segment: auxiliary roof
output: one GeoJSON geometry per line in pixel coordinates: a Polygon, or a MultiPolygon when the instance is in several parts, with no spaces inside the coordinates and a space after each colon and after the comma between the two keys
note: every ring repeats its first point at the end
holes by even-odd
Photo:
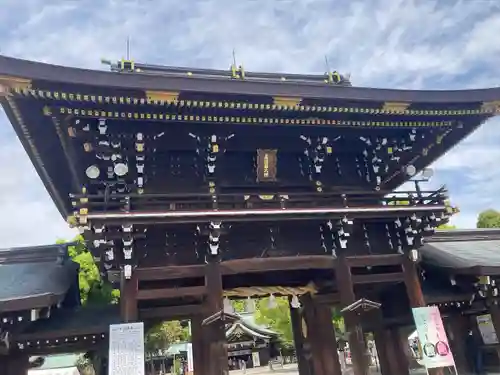
{"type": "Polygon", "coordinates": [[[460,274],[485,275],[500,275],[500,229],[473,229],[471,230],[458,230],[438,231],[435,236],[425,245],[420,250],[422,254],[424,263],[434,265],[448,270],[453,273],[460,274]]]}
{"type": "Polygon", "coordinates": [[[54,305],[62,301],[70,287],[77,279],[78,265],[69,259],[67,252],[68,243],[63,245],[54,245],[0,249],[0,312],[18,311],[42,308],[54,305]]]}

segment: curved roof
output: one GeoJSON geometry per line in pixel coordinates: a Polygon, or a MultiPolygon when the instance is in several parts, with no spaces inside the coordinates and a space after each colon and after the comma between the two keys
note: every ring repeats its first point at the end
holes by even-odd
{"type": "Polygon", "coordinates": [[[71,285],[77,282],[78,265],[69,259],[66,248],[71,244],[54,245],[0,249],[0,312],[27,310],[55,305],[63,300],[71,285]]]}
{"type": "MultiPolygon", "coordinates": [[[[246,138],[245,147],[256,150],[246,131],[259,131],[257,139],[264,139],[270,126],[274,137],[284,143],[297,132],[310,132],[316,138],[321,126],[321,135],[335,140],[340,133],[356,139],[360,145],[335,144],[336,152],[349,163],[366,147],[360,140],[367,130],[377,137],[396,139],[411,138],[410,132],[420,132],[414,147],[405,143],[397,146],[401,163],[389,161],[378,188],[390,192],[408,179],[401,166],[412,164],[420,171],[450,149],[490,117],[500,113],[500,88],[444,91],[379,89],[327,84],[318,80],[279,80],[280,75],[248,73],[248,79],[233,79],[220,75],[210,75],[210,70],[198,69],[189,75],[182,69],[167,68],[162,74],[147,72],[111,72],[65,67],[0,56],[0,102],[48,191],[62,215],[66,217],[75,210],[69,194],[79,194],[83,186],[92,185],[85,175],[86,162],[95,152],[85,148],[86,136],[69,121],[96,121],[101,118],[113,121],[126,133],[131,121],[146,133],[163,132],[167,122],[173,137],[162,137],[161,152],[175,147],[184,150],[193,148],[192,139],[186,135],[193,129],[225,128],[236,125],[240,138],[246,138]]],[[[293,158],[299,143],[289,144],[289,155],[280,159],[293,158]]],[[[170,185],[158,180],[155,184],[162,187],[170,185]]],[[[152,178],[148,175],[148,187],[153,185],[152,178]]],[[[237,141],[234,147],[243,147],[237,141]]],[[[342,183],[336,180],[330,184],[342,183]]],[[[300,143],[301,153],[304,146],[300,143]]]]}
{"type": "Polygon", "coordinates": [[[500,230],[495,228],[491,229],[490,228],[480,229],[456,230],[439,231],[419,250],[422,254],[424,263],[430,264],[449,271],[456,274],[469,274],[477,276],[482,275],[500,275],[500,230]]]}
{"type": "Polygon", "coordinates": [[[457,102],[463,103],[493,101],[500,100],[500,88],[465,90],[441,90],[443,91],[383,89],[359,87],[349,87],[308,82],[272,82],[265,80],[258,81],[230,80],[226,78],[205,76],[196,77],[176,74],[166,75],[132,73],[130,74],[65,67],[2,56],[0,56],[0,75],[16,77],[33,80],[40,80],[83,85],[92,85],[126,89],[151,90],[165,90],[209,92],[215,93],[281,96],[294,96],[333,99],[400,102],[442,103],[457,102]]]}

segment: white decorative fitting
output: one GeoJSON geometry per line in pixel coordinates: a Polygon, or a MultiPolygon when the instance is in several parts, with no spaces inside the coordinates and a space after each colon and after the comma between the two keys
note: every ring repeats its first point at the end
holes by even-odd
{"type": "Polygon", "coordinates": [[[217,141],[217,136],[214,134],[213,136],[212,134],[210,139],[212,143],[218,142],[217,141]]]}
{"type": "Polygon", "coordinates": [[[137,179],[137,183],[138,187],[143,187],[144,181],[143,177],[138,177],[137,179]]]}
{"type": "Polygon", "coordinates": [[[130,265],[125,265],[123,269],[125,279],[130,279],[132,275],[132,266],[130,265]]]}
{"type": "Polygon", "coordinates": [[[123,248],[124,258],[127,260],[133,259],[132,258],[133,249],[130,247],[125,247],[123,248]]]}
{"type": "Polygon", "coordinates": [[[105,254],[106,254],[106,260],[109,261],[113,261],[114,259],[114,253],[113,249],[109,249],[111,250],[107,250],[105,254]]]}
{"type": "Polygon", "coordinates": [[[133,225],[131,224],[123,224],[122,227],[122,229],[124,233],[128,233],[132,232],[133,228],[133,225]]]}
{"type": "Polygon", "coordinates": [[[143,172],[144,174],[144,164],[136,164],[137,172],[142,174],[143,172]]]}
{"type": "Polygon", "coordinates": [[[210,243],[209,245],[210,251],[212,255],[216,255],[218,254],[219,246],[218,244],[214,244],[210,243]]]}
{"type": "Polygon", "coordinates": [[[143,139],[143,134],[141,133],[137,133],[136,136],[137,141],[143,141],[144,137],[143,139]]]}

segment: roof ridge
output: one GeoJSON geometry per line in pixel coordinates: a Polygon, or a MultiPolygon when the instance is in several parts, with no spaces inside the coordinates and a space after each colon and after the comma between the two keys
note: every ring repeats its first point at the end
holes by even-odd
{"type": "Polygon", "coordinates": [[[39,262],[54,262],[63,261],[69,258],[68,247],[74,245],[74,243],[66,243],[62,244],[56,244],[8,248],[0,249],[0,264],[36,263],[39,262]]]}

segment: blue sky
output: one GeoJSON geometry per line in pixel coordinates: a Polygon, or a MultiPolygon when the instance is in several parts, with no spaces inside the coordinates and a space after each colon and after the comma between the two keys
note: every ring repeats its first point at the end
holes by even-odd
{"type": "MultiPolygon", "coordinates": [[[[235,48],[238,61],[248,70],[323,74],[325,54],[333,69],[351,73],[353,85],[396,88],[433,89],[485,88],[500,85],[500,0],[431,1],[427,0],[359,0],[184,0],[0,0],[0,54],[77,67],[105,69],[100,63],[100,58],[119,59],[125,52],[126,37],[130,35],[132,56],[136,61],[172,65],[229,69],[235,48]]],[[[61,237],[69,238],[73,235],[57,212],[2,112],[0,112],[0,177],[0,247],[47,243],[61,237]]],[[[453,200],[463,211],[453,220],[459,227],[474,227],[478,212],[487,208],[500,208],[498,197],[500,190],[500,120],[494,118],[435,164],[435,176],[431,185],[447,184],[453,200]]]]}

